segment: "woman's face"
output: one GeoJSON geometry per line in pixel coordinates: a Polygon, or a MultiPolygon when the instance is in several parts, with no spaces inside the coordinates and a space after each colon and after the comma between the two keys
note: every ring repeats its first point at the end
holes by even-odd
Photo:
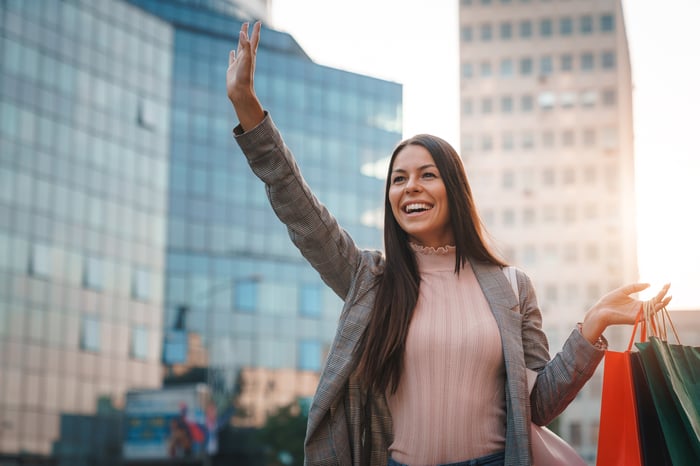
{"type": "Polygon", "coordinates": [[[424,147],[417,145],[406,145],[395,157],[389,181],[389,200],[394,217],[400,226],[408,235],[412,242],[425,246],[438,247],[448,245],[454,245],[454,237],[450,221],[450,215],[446,189],[440,173],[430,153],[424,147]]]}

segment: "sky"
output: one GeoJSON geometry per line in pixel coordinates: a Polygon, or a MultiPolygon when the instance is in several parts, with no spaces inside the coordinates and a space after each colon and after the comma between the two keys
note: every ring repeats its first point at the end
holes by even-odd
{"type": "MultiPolygon", "coordinates": [[[[696,141],[700,126],[700,27],[700,0],[622,0],[633,71],[638,240],[640,281],[651,283],[653,290],[670,281],[673,300],[670,309],[700,309],[700,178],[700,141],[696,141]]],[[[271,27],[290,33],[314,61],[320,64],[403,83],[404,137],[423,132],[439,135],[459,148],[459,112],[457,0],[273,0],[271,27]]],[[[641,293],[645,299],[653,293],[641,293]]]]}

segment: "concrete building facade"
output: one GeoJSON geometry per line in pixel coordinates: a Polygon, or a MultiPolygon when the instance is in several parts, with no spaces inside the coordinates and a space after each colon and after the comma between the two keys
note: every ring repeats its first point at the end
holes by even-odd
{"type": "MultiPolygon", "coordinates": [[[[485,225],[505,259],[527,272],[534,281],[552,353],[557,352],[577,321],[582,320],[585,311],[606,291],[637,280],[634,167],[632,119],[632,80],[622,7],[620,0],[459,0],[460,53],[461,151],[485,225]]],[[[594,460],[597,437],[601,380],[599,371],[558,421],[558,431],[590,461],[594,460]]],[[[615,348],[621,344],[615,329],[606,334],[615,348]]]]}

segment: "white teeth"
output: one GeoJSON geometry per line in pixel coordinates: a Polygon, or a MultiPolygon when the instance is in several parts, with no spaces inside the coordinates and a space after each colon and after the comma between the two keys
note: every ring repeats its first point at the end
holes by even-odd
{"type": "Polygon", "coordinates": [[[405,212],[410,213],[421,210],[427,210],[431,208],[432,207],[428,204],[422,203],[413,203],[405,206],[404,209],[405,212]]]}

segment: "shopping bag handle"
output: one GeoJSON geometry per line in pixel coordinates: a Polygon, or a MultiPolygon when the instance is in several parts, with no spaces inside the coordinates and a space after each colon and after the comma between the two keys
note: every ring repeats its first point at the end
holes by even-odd
{"type": "Polygon", "coordinates": [[[627,349],[628,352],[631,351],[637,332],[637,328],[640,328],[640,342],[646,342],[647,338],[647,325],[646,316],[644,310],[644,303],[642,303],[636,317],[630,340],[627,349]]]}
{"type": "Polygon", "coordinates": [[[664,341],[668,341],[668,336],[667,331],[669,324],[678,344],[681,344],[678,334],[672,321],[669,313],[665,306],[661,309],[655,312],[653,304],[650,302],[645,302],[645,306],[643,308],[646,320],[654,323],[652,328],[653,332],[651,336],[655,336],[664,341]],[[661,321],[657,326],[657,319],[661,321]]]}
{"type": "Polygon", "coordinates": [[[657,311],[654,310],[654,304],[652,300],[642,302],[640,309],[637,315],[630,340],[628,346],[627,351],[631,351],[632,346],[637,332],[637,328],[640,327],[640,342],[646,342],[648,337],[654,336],[663,341],[668,341],[667,327],[670,326],[677,343],[681,344],[676,330],[669,313],[665,306],[661,309],[657,311]]]}

